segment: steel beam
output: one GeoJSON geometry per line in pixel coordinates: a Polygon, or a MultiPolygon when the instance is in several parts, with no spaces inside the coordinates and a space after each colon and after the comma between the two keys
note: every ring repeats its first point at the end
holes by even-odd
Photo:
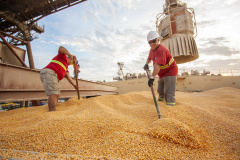
{"type": "Polygon", "coordinates": [[[11,38],[21,42],[24,44],[27,44],[27,42],[19,38],[6,33],[2,31],[0,31],[0,33],[4,35],[5,36],[11,37],[11,38]]]}
{"type": "MultiPolygon", "coordinates": [[[[26,101],[37,100],[48,99],[48,96],[46,96],[45,91],[46,90],[0,90],[0,102],[5,102],[22,101],[26,101]]],[[[104,90],[94,90],[88,89],[84,90],[80,89],[79,91],[81,96],[82,97],[106,95],[110,95],[117,94],[117,92],[108,91],[104,90]]],[[[76,90],[74,89],[70,89],[68,90],[61,90],[61,94],[60,98],[65,98],[76,97],[78,96],[76,90]]]]}
{"type": "MultiPolygon", "coordinates": [[[[40,69],[31,69],[12,65],[0,63],[0,102],[23,101],[36,100],[47,99],[44,89],[43,85],[40,79],[40,69]]],[[[109,95],[118,94],[118,87],[104,84],[78,79],[79,90],[81,97],[92,96],[109,95]]],[[[61,91],[60,97],[62,98],[77,97],[77,92],[74,87],[70,84],[66,78],[65,78],[59,82],[59,86],[61,91]]]]}

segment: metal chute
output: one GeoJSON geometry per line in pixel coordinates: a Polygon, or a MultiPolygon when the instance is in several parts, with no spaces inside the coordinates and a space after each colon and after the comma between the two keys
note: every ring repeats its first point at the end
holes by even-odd
{"type": "Polygon", "coordinates": [[[189,62],[197,59],[199,56],[196,43],[194,38],[197,36],[197,29],[194,11],[192,8],[187,8],[187,4],[182,2],[178,0],[166,0],[166,2],[164,6],[163,7],[163,13],[159,13],[157,16],[156,25],[156,29],[160,36],[160,41],[164,46],[168,48],[170,52],[173,56],[177,63],[178,64],[189,62]]]}

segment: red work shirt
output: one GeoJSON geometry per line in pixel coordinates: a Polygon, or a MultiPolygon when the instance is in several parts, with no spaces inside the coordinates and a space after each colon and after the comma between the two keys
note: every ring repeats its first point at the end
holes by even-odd
{"type": "MultiPolygon", "coordinates": [[[[162,67],[168,65],[172,58],[172,56],[169,51],[166,47],[160,44],[159,45],[158,47],[155,51],[151,49],[150,50],[149,54],[148,59],[153,61],[153,66],[156,63],[160,65],[162,67]]],[[[165,77],[168,76],[177,76],[178,74],[178,68],[175,60],[170,64],[171,65],[166,67],[168,68],[160,69],[160,70],[158,74],[159,78],[165,77]]]]}
{"type": "Polygon", "coordinates": [[[59,80],[62,80],[64,77],[66,73],[67,71],[68,73],[68,65],[67,56],[66,54],[62,54],[58,52],[58,55],[53,58],[52,60],[54,60],[55,62],[52,62],[52,61],[44,68],[48,68],[54,71],[57,75],[59,80]],[[63,67],[58,63],[55,63],[57,61],[64,65],[65,67],[65,68],[63,67]]]}

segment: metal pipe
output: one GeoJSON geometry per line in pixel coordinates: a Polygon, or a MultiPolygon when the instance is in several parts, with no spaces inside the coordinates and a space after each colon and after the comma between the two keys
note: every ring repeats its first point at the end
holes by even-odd
{"type": "Polygon", "coordinates": [[[35,69],[34,61],[33,58],[31,46],[30,41],[27,41],[26,47],[27,49],[28,58],[30,67],[31,69],[35,69]]]}

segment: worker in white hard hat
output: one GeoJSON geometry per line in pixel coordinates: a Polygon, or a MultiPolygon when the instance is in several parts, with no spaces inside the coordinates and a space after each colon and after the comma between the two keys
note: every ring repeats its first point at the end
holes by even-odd
{"type": "Polygon", "coordinates": [[[156,31],[150,31],[147,36],[147,40],[149,45],[151,48],[149,52],[149,56],[148,57],[145,65],[144,66],[144,70],[149,70],[149,68],[148,64],[152,61],[153,61],[153,71],[151,77],[148,82],[149,87],[151,87],[152,86],[156,76],[158,75],[159,76],[158,85],[158,90],[159,96],[158,100],[161,101],[166,101],[166,105],[175,106],[175,98],[176,84],[178,72],[178,68],[176,63],[174,59],[168,49],[164,46],[160,44],[159,35],[156,31]]]}

